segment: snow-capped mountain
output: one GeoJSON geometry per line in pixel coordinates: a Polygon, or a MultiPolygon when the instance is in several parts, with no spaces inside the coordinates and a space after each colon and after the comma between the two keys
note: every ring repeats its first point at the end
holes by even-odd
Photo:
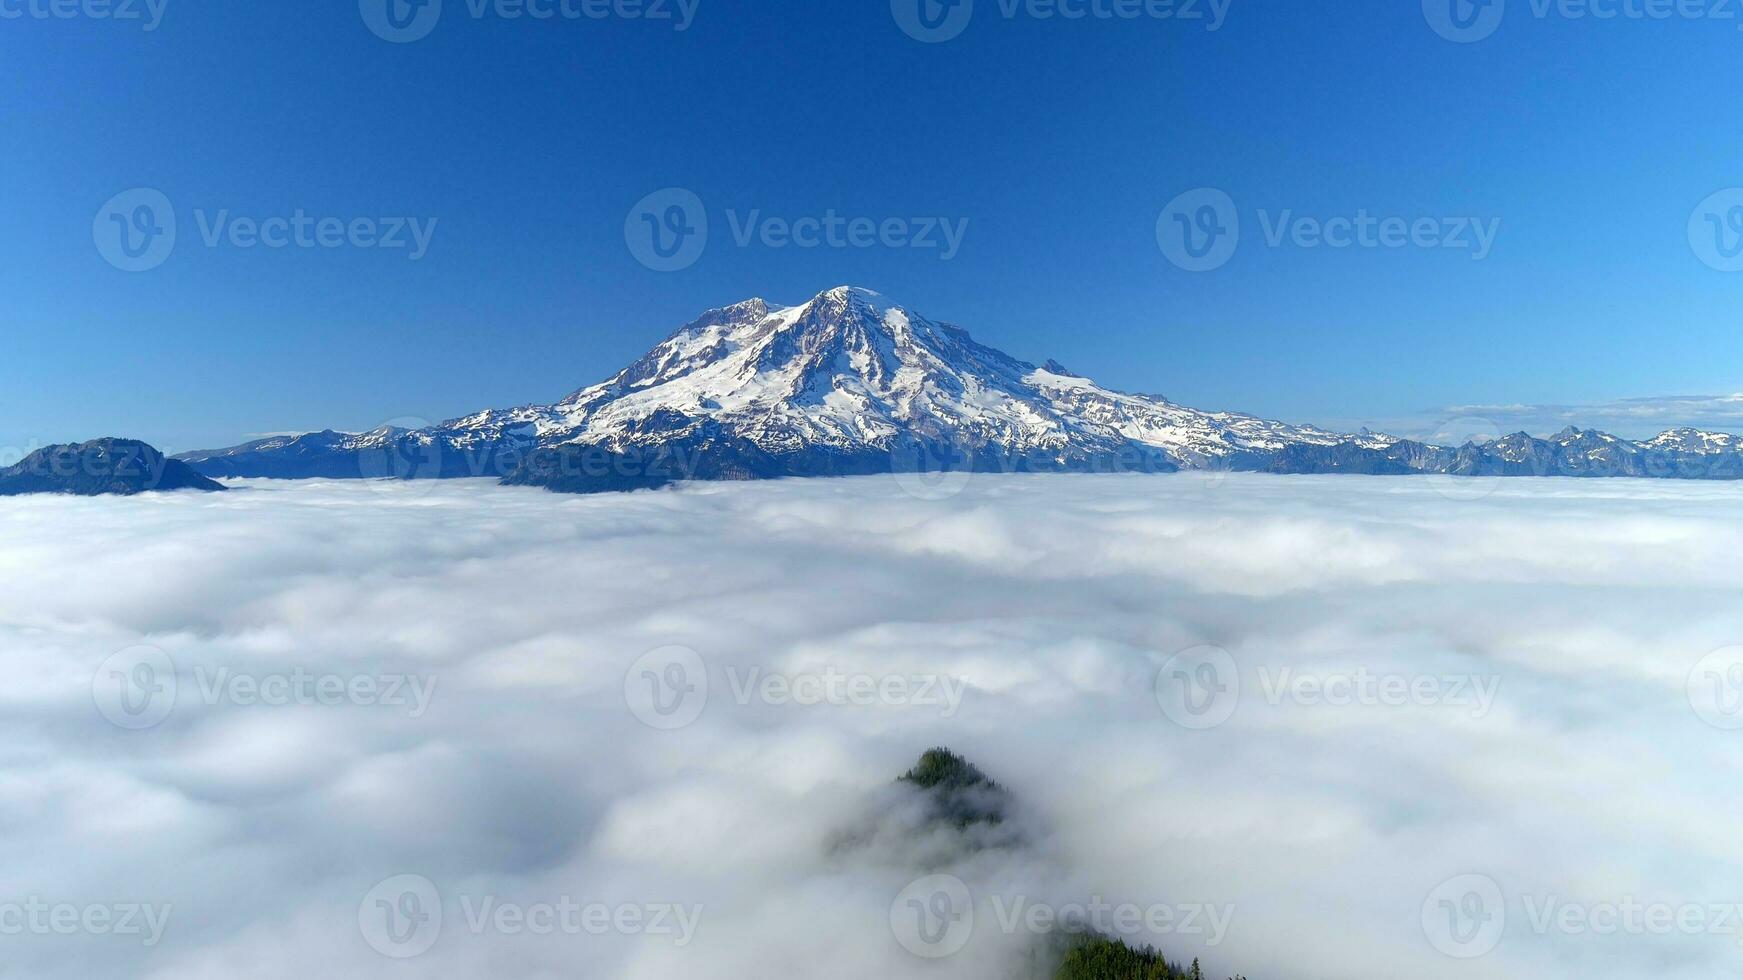
{"type": "Polygon", "coordinates": [[[1711,461],[1743,453],[1743,443],[1729,436],[1679,429],[1642,444],[1573,429],[1549,441],[1520,434],[1483,446],[1437,447],[1366,432],[1348,435],[1236,414],[1198,412],[1156,396],[1111,392],[1049,360],[1040,368],[973,341],[967,332],[867,290],[838,286],[794,307],[753,299],[704,313],[615,376],[552,404],[485,411],[419,431],[384,429],[357,435],[327,432],[261,441],[182,458],[212,476],[493,476],[565,489],[609,489],[657,485],[668,480],[838,475],[941,468],[1045,471],[1222,468],[1301,472],[1561,473],[1570,464],[1582,474],[1649,475],[1648,456],[1711,461]]]}
{"type": "Polygon", "coordinates": [[[660,445],[713,424],[774,456],[829,450],[883,455],[906,440],[941,440],[957,446],[993,446],[1009,453],[1053,454],[1065,461],[1120,450],[1134,444],[1160,449],[1180,465],[1298,442],[1334,444],[1348,437],[1232,414],[1214,415],[1174,406],[1164,399],[1111,393],[1051,362],[1039,368],[974,341],[964,330],[925,317],[867,290],[839,286],[799,306],[775,307],[757,298],[708,313],[675,333],[617,376],[575,393],[554,406],[483,412],[447,427],[486,443],[529,430],[542,442],[600,444],[616,448],[660,445]]]}

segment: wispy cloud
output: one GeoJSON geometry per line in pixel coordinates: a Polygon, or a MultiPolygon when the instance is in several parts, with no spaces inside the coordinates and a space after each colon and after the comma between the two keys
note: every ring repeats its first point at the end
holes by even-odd
{"type": "Polygon", "coordinates": [[[1646,439],[1673,428],[1689,427],[1722,432],[1743,433],[1743,393],[1727,395],[1697,395],[1630,398],[1583,404],[1524,403],[1451,405],[1378,420],[1340,420],[1324,423],[1334,428],[1352,429],[1362,425],[1403,437],[1443,442],[1468,438],[1484,438],[1523,431],[1540,436],[1550,435],[1569,426],[1606,431],[1625,438],[1646,439]]]}
{"type": "Polygon", "coordinates": [[[1583,405],[1479,405],[1457,406],[1446,409],[1449,415],[1485,417],[1512,424],[1561,427],[1567,425],[1577,425],[1583,428],[1599,428],[1629,437],[1654,435],[1667,429],[1686,426],[1700,428],[1743,428],[1743,393],[1728,395],[1702,395],[1635,398],[1583,405]]]}

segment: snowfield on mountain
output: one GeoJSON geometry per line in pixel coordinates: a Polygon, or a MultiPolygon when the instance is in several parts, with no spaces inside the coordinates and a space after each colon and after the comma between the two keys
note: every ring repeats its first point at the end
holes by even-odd
{"type": "Polygon", "coordinates": [[[965,331],[860,288],[836,287],[798,306],[776,306],[757,298],[708,312],[674,333],[617,375],[552,404],[488,410],[415,432],[386,428],[358,435],[327,431],[178,456],[209,477],[495,477],[565,490],[631,489],[679,480],[861,475],[894,471],[1139,472],[1209,469],[1294,473],[1447,474],[1466,476],[1619,476],[1729,479],[1743,477],[1743,442],[1724,434],[1679,429],[1644,443],[1572,428],[1548,440],[1520,433],[1490,442],[1447,447],[1366,432],[1345,434],[1238,414],[1195,411],[1158,396],[1112,392],[1050,360],[1039,367],[977,342],[965,331]]]}

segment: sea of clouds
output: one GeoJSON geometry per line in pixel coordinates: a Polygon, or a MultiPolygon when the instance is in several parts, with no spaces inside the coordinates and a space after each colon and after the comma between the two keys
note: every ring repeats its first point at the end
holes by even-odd
{"type": "Polygon", "coordinates": [[[883,478],[689,486],[675,491],[573,498],[483,483],[240,482],[232,493],[111,499],[23,498],[0,502],[0,976],[27,978],[757,978],[1026,978],[1039,969],[1033,910],[1101,916],[1130,940],[1252,980],[1625,977],[1712,980],[1743,963],[1743,853],[1743,601],[1743,485],[1547,480],[1457,484],[1420,478],[1182,476],[977,477],[953,494],[883,478]],[[971,850],[924,834],[891,782],[934,744],[957,749],[1014,794],[1013,845],[971,850]],[[970,913],[934,900],[960,885],[970,913]],[[940,910],[950,928],[920,928],[920,917],[940,910]]]}

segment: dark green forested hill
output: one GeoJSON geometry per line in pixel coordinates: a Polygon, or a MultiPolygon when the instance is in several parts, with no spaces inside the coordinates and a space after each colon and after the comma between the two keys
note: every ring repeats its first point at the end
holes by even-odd
{"type": "Polygon", "coordinates": [[[1075,945],[1066,953],[1064,960],[1054,975],[1054,980],[1205,980],[1197,960],[1187,969],[1169,962],[1158,952],[1152,949],[1135,949],[1120,941],[1097,937],[1075,945]]]}
{"type": "MultiPolygon", "coordinates": [[[[1004,822],[1013,801],[1009,793],[974,765],[947,748],[930,748],[898,782],[917,788],[930,799],[934,818],[965,832],[976,825],[996,827],[1004,822]]],[[[1149,948],[1134,948],[1118,940],[1101,936],[1075,936],[1057,947],[1058,964],[1052,975],[1053,980],[1206,980],[1197,960],[1188,968],[1169,962],[1159,951],[1149,948]]]]}

